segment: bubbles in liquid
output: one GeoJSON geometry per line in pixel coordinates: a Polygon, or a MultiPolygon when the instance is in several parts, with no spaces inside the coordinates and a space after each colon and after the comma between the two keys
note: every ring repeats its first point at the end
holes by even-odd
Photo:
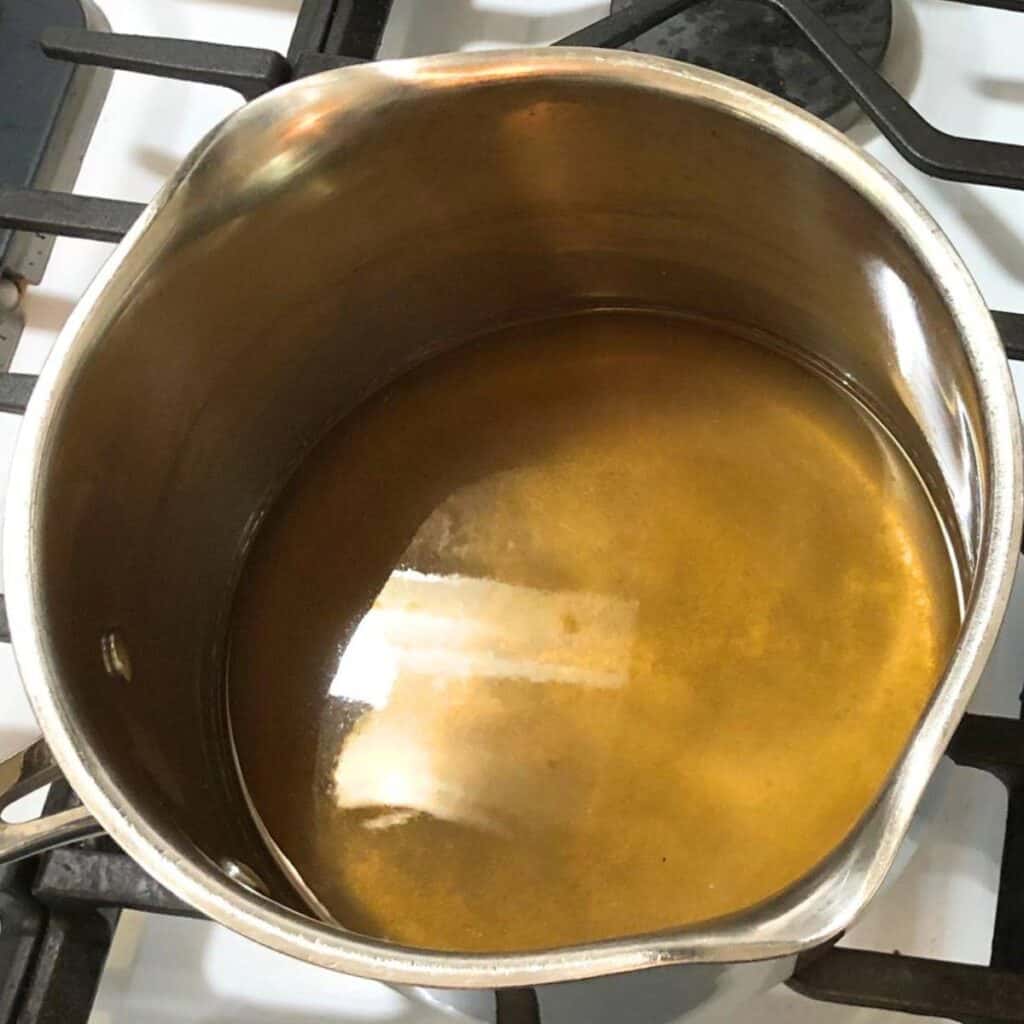
{"type": "Polygon", "coordinates": [[[938,520],[907,460],[873,418],[846,393],[784,356],[703,322],[645,314],[604,313],[515,326],[426,365],[356,411],[310,454],[272,509],[255,542],[236,597],[229,674],[230,714],[242,775],[266,830],[328,914],[351,930],[425,948],[497,951],[550,947],[670,928],[737,910],[768,897],[806,873],[846,835],[881,787],[946,663],[960,621],[957,589],[938,520]]]}

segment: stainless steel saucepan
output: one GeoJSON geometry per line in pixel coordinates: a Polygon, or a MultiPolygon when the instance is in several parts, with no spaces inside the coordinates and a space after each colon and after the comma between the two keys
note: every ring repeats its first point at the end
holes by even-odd
{"type": "MultiPolygon", "coordinates": [[[[118,248],[62,332],[27,411],[10,482],[4,543],[4,583],[17,663],[52,755],[88,809],[0,830],[3,857],[15,857],[103,826],[147,872],[209,917],[261,943],[318,965],[396,984],[474,990],[538,985],[552,1021],[581,984],[598,996],[592,1020],[666,1019],[716,996],[732,979],[749,988],[786,974],[795,952],[822,943],[846,927],[878,888],[985,663],[1002,618],[1018,554],[1022,477],[1017,412],[1005,358],[988,312],[957,254],[917,203],[873,161],[832,129],[756,89],[685,65],[617,52],[554,49],[422,58],[330,72],[279,89],[234,114],[201,143],[118,248]],[[222,657],[230,594],[256,520],[303,453],[346,411],[422,359],[513,319],[598,306],[673,308],[754,326],[799,346],[857,384],[913,459],[947,525],[966,592],[966,612],[955,652],[885,789],[845,843],[799,883],[744,913],[658,935],[518,954],[464,955],[400,948],[325,925],[307,915],[260,840],[239,790],[227,736],[222,657]],[[656,975],[671,979],[671,999],[623,1011],[614,993],[635,993],[656,975]]],[[[33,763],[7,765],[17,793],[47,773],[38,749],[33,763]]]]}

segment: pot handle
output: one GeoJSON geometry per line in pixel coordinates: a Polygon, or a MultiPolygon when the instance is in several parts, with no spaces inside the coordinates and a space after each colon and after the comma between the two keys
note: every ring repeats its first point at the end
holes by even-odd
{"type": "MultiPolygon", "coordinates": [[[[13,823],[0,820],[0,863],[15,861],[78,840],[103,833],[103,829],[84,806],[76,806],[24,822],[13,823]]],[[[0,763],[0,815],[14,802],[45,785],[56,781],[63,776],[43,739],[34,742],[23,750],[0,763]]]]}

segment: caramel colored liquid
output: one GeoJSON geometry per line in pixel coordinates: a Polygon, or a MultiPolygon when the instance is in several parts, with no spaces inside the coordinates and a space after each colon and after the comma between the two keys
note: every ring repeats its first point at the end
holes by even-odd
{"type": "Polygon", "coordinates": [[[958,595],[941,527],[917,477],[892,440],[852,397],[785,356],[698,321],[631,313],[602,313],[513,327],[411,373],[342,423],[309,456],[272,509],[253,546],[236,598],[229,675],[231,721],[243,776],[266,829],[331,916],[353,930],[419,947],[471,951],[543,948],[665,929],[735,911],[768,897],[806,873],[848,833],[882,786],[944,668],[959,625],[958,595]]]}

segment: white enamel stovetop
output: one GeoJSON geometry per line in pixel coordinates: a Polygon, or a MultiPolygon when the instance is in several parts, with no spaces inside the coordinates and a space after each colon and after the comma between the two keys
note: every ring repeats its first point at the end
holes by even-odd
{"type": "MultiPolygon", "coordinates": [[[[95,1023],[154,1024],[161,1022],[386,1024],[452,1021],[377,984],[330,974],[264,950],[213,924],[124,914],[94,1011],[95,1023]]],[[[895,877],[849,936],[848,944],[980,963],[987,961],[1005,809],[1003,791],[990,777],[944,763],[929,793],[895,877]]],[[[1024,142],[1024,16],[932,0],[897,0],[896,32],[886,71],[923,113],[951,132],[1024,142]]],[[[80,192],[146,202],[199,137],[240,102],[232,93],[203,86],[164,81],[118,72],[77,183],[80,192]]],[[[992,307],[1024,311],[1024,194],[931,181],[906,165],[862,120],[850,133],[903,179],[951,235],[992,307]]],[[[608,0],[396,0],[382,56],[401,56],[458,49],[542,44],[608,12],[608,0]]],[[[299,0],[98,0],[115,30],[286,49],[299,0]]],[[[27,298],[27,327],[13,369],[36,372],[78,297],[112,248],[106,244],[60,239],[44,280],[27,298]]],[[[777,988],[729,1016],[738,1024],[902,1024],[922,1019],[813,1003],[777,988]]],[[[1012,716],[1024,673],[1024,596],[1019,594],[973,709],[1012,716]]],[[[8,649],[0,647],[0,755],[11,753],[37,732],[8,649]]],[[[0,486],[4,485],[18,419],[0,415],[0,486]]]]}

